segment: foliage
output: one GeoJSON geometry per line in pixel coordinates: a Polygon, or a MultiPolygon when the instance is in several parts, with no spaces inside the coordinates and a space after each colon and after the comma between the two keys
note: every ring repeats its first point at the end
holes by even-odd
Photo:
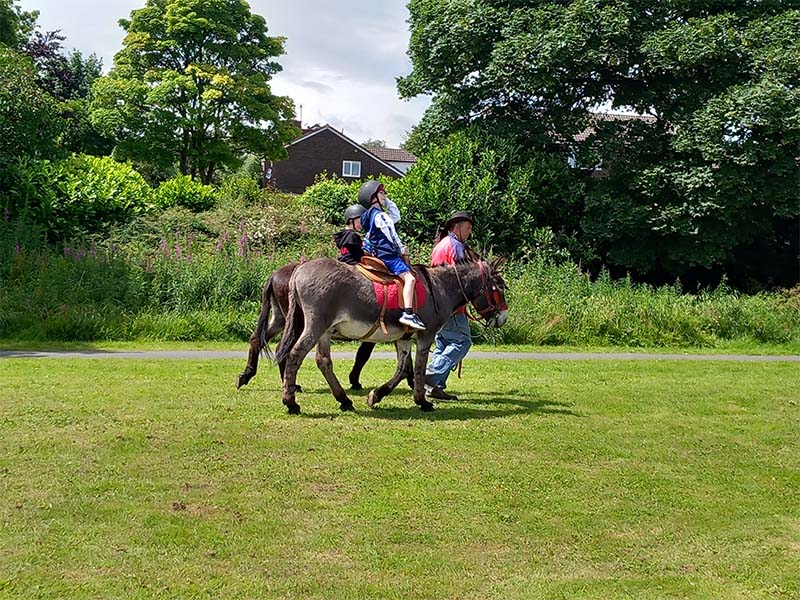
{"type": "Polygon", "coordinates": [[[160,184],[155,193],[156,205],[162,209],[177,206],[182,206],[196,212],[207,210],[213,207],[216,201],[216,196],[214,188],[202,184],[186,175],[178,175],[160,184]]]}
{"type": "Polygon", "coordinates": [[[11,219],[19,218],[44,228],[51,239],[63,239],[68,237],[106,230],[112,224],[126,222],[152,208],[152,191],[145,181],[130,165],[119,163],[108,157],[101,158],[82,155],[75,155],[68,159],[54,161],[21,159],[12,164],[6,174],[7,195],[2,200],[2,208],[11,219]]]}
{"type": "Polygon", "coordinates": [[[17,156],[51,157],[56,151],[56,141],[63,128],[63,123],[59,116],[57,103],[55,99],[35,84],[36,76],[33,64],[29,59],[8,48],[0,46],[0,94],[0,180],[3,176],[4,163],[17,156]]]}
{"type": "MultiPolygon", "coordinates": [[[[329,176],[326,172],[316,175],[314,184],[308,187],[301,196],[304,203],[315,208],[328,223],[335,224],[344,224],[343,215],[347,207],[357,202],[358,191],[362,183],[361,181],[348,181],[335,175],[329,176]]],[[[388,186],[388,181],[383,183],[388,186]]]]}
{"type": "Polygon", "coordinates": [[[116,137],[115,156],[148,163],[161,170],[177,163],[181,174],[197,177],[205,184],[211,183],[218,168],[236,166],[246,152],[273,158],[286,156],[282,145],[297,134],[291,99],[272,95],[269,80],[281,68],[273,59],[283,53],[283,39],[268,36],[265,20],[251,12],[244,0],[147,0],[146,7],[132,11],[131,18],[120,21],[127,34],[123,49],[116,55],[113,70],[95,83],[92,122],[105,133],[116,137]]]}
{"type": "Polygon", "coordinates": [[[23,48],[23,52],[33,60],[37,71],[37,81],[39,86],[59,101],[59,112],[64,121],[64,130],[59,140],[59,145],[64,151],[97,155],[108,155],[113,147],[112,140],[100,134],[91,124],[89,116],[89,102],[92,83],[101,75],[102,62],[93,54],[86,59],[77,49],[65,56],[61,43],[66,38],[57,31],[42,33],[36,29],[23,48]]]}
{"type": "Polygon", "coordinates": [[[22,11],[17,4],[17,0],[0,0],[0,45],[4,45],[14,49],[20,49],[23,45],[34,28],[36,19],[39,13],[38,11],[22,11]]]}
{"type": "Polygon", "coordinates": [[[386,148],[386,141],[379,139],[368,138],[367,140],[363,141],[360,145],[366,148],[386,148]]]}
{"type": "MultiPolygon", "coordinates": [[[[797,234],[787,225],[800,216],[797,190],[800,185],[800,125],[797,83],[800,78],[800,2],[668,2],[579,0],[574,2],[529,3],[411,0],[410,9],[412,73],[398,81],[402,95],[433,94],[431,107],[407,143],[417,153],[442,142],[448,134],[468,127],[503,137],[526,152],[560,145],[587,167],[601,162],[609,177],[588,179],[587,210],[582,228],[583,241],[605,262],[642,273],[682,274],[691,270],[736,268],[736,258],[754,254],[748,250],[766,238],[783,258],[797,254],[797,234]],[[613,110],[632,111],[649,119],[598,120],[589,112],[610,105],[613,110]]],[[[796,269],[773,274],[781,281],[796,281],[796,269]]]]}
{"type": "Polygon", "coordinates": [[[454,210],[470,210],[477,221],[473,233],[473,243],[499,252],[523,256],[534,247],[530,232],[537,228],[548,227],[558,232],[558,244],[568,247],[578,228],[583,193],[582,183],[576,179],[560,156],[542,152],[523,156],[500,139],[480,139],[471,131],[463,131],[450,136],[444,145],[434,147],[421,156],[405,177],[389,184],[390,196],[401,204],[403,217],[400,227],[405,236],[431,241],[454,210]]]}
{"type": "MultiPolygon", "coordinates": [[[[151,339],[176,340],[247,340],[259,309],[263,284],[274,269],[293,260],[336,253],[329,236],[335,230],[295,197],[274,194],[252,205],[231,205],[196,214],[182,207],[145,215],[135,225],[45,248],[28,226],[13,219],[0,221],[0,336],[42,340],[151,339]]],[[[800,348],[800,303],[795,292],[741,295],[725,287],[689,295],[678,284],[657,289],[627,280],[612,280],[606,273],[594,281],[565,259],[550,230],[543,228],[533,232],[531,259],[512,263],[506,273],[510,322],[498,331],[474,327],[475,339],[507,344],[700,348],[768,344],[800,348]]],[[[415,260],[426,260],[432,246],[412,246],[415,260]]]]}
{"type": "Polygon", "coordinates": [[[629,347],[714,347],[726,340],[736,339],[756,344],[798,342],[800,331],[791,323],[800,317],[798,308],[777,294],[740,295],[723,285],[714,290],[690,294],[684,292],[679,284],[657,288],[634,283],[630,279],[614,280],[605,271],[595,282],[570,263],[555,265],[536,259],[525,265],[512,266],[509,281],[509,322],[499,333],[497,340],[506,343],[529,343],[547,345],[598,345],[629,347]]]}

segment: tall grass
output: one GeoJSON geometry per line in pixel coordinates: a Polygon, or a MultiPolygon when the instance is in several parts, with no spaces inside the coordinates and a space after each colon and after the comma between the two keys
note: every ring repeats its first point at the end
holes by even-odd
{"type": "Polygon", "coordinates": [[[573,264],[551,265],[539,259],[513,268],[509,278],[510,321],[499,333],[499,340],[505,343],[520,343],[544,345],[591,345],[645,347],[713,347],[724,341],[785,344],[800,341],[800,287],[782,292],[742,295],[723,285],[714,290],[693,294],[684,293],[679,283],[658,288],[633,282],[629,279],[613,280],[605,273],[593,282],[573,264]]]}
{"type": "MultiPolygon", "coordinates": [[[[72,341],[151,339],[160,340],[247,340],[259,312],[262,286],[272,271],[291,260],[334,253],[329,234],[335,229],[307,212],[278,209],[240,213],[230,207],[223,212],[195,215],[178,211],[161,215],[158,220],[121,231],[105,239],[80,240],[55,247],[40,244],[36,233],[14,222],[0,221],[0,339],[72,341]]],[[[679,284],[655,288],[625,279],[613,281],[606,273],[593,282],[573,264],[555,265],[540,258],[511,265],[506,274],[511,319],[504,328],[490,333],[476,326],[476,336],[506,344],[712,348],[726,342],[782,344],[800,343],[800,289],[744,296],[724,286],[696,294],[684,293],[679,284]]],[[[431,249],[415,246],[413,260],[424,261],[431,249]]]]}

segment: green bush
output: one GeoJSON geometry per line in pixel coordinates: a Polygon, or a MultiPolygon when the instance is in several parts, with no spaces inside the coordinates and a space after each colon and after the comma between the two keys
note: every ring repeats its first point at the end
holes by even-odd
{"type": "Polygon", "coordinates": [[[178,206],[185,207],[197,213],[212,208],[216,203],[217,198],[213,187],[204,185],[187,175],[178,175],[160,184],[155,193],[156,205],[163,209],[178,206]]]}
{"type": "Polygon", "coordinates": [[[218,192],[219,203],[226,206],[249,205],[260,201],[264,199],[265,193],[259,186],[257,181],[253,178],[238,176],[234,176],[226,179],[221,185],[218,192]]]}
{"type": "Polygon", "coordinates": [[[84,155],[74,155],[67,159],[55,161],[20,158],[13,163],[4,176],[5,193],[2,198],[2,209],[8,211],[10,219],[19,218],[44,228],[50,238],[63,239],[76,235],[106,231],[110,225],[126,222],[152,209],[152,190],[140,175],[128,164],[119,163],[108,157],[101,158],[84,155]]]}
{"type": "Polygon", "coordinates": [[[336,176],[329,177],[324,173],[317,176],[313,185],[307,188],[302,196],[303,202],[317,210],[325,221],[332,224],[343,224],[343,214],[347,207],[357,202],[358,192],[362,182],[358,180],[350,182],[336,176]]]}
{"type": "Polygon", "coordinates": [[[583,185],[570,170],[561,156],[542,152],[521,156],[508,149],[502,140],[477,140],[466,130],[449,137],[444,145],[433,148],[420,157],[404,178],[387,184],[390,197],[399,204],[403,218],[398,228],[406,239],[431,240],[454,210],[470,210],[476,219],[476,226],[473,231],[473,244],[502,253],[524,256],[534,251],[539,243],[531,235],[534,230],[548,228],[555,233],[551,243],[560,248],[568,248],[574,257],[583,256],[575,241],[582,209],[583,185]]]}

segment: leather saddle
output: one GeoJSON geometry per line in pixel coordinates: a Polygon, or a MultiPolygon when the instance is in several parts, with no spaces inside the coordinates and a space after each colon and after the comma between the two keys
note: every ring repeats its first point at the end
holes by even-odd
{"type": "MultiPolygon", "coordinates": [[[[389,286],[393,284],[397,286],[397,297],[400,308],[404,308],[403,300],[404,280],[400,277],[391,273],[386,265],[383,261],[376,257],[366,255],[361,258],[360,264],[355,266],[364,276],[375,284],[379,284],[383,286],[383,301],[379,318],[364,338],[370,337],[374,332],[379,324],[384,334],[389,334],[385,325],[384,320],[389,295],[388,290],[389,286]]],[[[413,303],[412,310],[417,311],[417,298],[416,293],[413,296],[413,303]]],[[[409,332],[410,328],[404,325],[404,331],[409,332]]]]}

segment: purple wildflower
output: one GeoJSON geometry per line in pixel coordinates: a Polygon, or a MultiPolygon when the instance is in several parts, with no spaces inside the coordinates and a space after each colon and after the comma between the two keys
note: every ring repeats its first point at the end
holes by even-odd
{"type": "Polygon", "coordinates": [[[170,252],[168,244],[166,240],[162,239],[159,245],[159,246],[164,257],[169,258],[170,254],[170,252]]]}
{"type": "Polygon", "coordinates": [[[3,217],[5,221],[9,221],[10,219],[10,213],[8,209],[9,208],[4,208],[3,215],[3,217]]]}
{"type": "Polygon", "coordinates": [[[74,258],[76,262],[81,262],[81,261],[84,257],[86,253],[83,249],[78,249],[80,250],[76,250],[74,254],[74,258]]]}
{"type": "Polygon", "coordinates": [[[216,247],[216,252],[218,253],[222,251],[224,247],[224,246],[229,239],[229,235],[228,232],[223,232],[223,233],[219,238],[216,247]]]}
{"type": "Polygon", "coordinates": [[[20,247],[19,242],[16,242],[14,248],[14,255],[17,256],[20,254],[20,247]]]}
{"type": "Polygon", "coordinates": [[[175,246],[175,251],[177,260],[180,261],[182,260],[182,249],[180,243],[176,243],[175,246]]]}

